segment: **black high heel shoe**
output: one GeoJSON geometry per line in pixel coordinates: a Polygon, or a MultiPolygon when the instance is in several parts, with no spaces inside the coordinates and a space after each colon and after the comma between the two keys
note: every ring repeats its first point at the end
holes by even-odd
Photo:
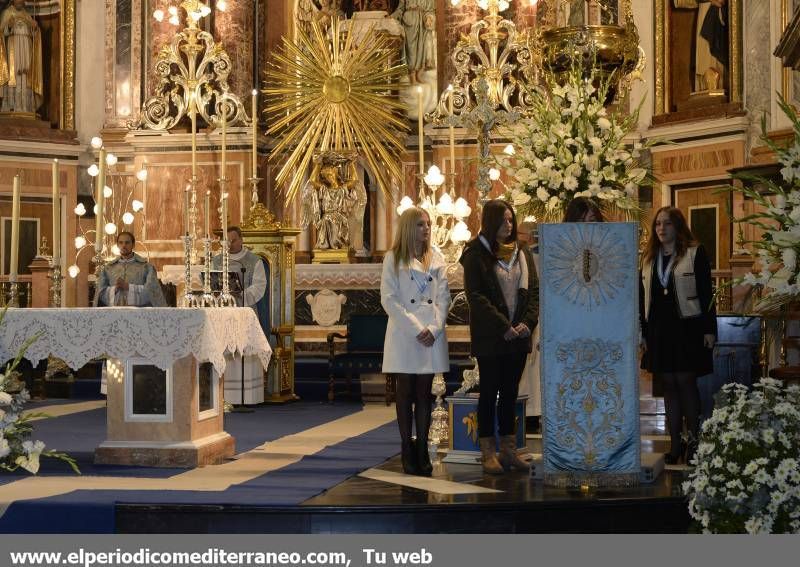
{"type": "Polygon", "coordinates": [[[419,475],[419,468],[417,460],[416,448],[414,442],[410,440],[410,442],[402,444],[401,459],[403,471],[405,474],[414,475],[419,475]]]}
{"type": "Polygon", "coordinates": [[[416,452],[418,471],[417,475],[424,476],[431,476],[433,468],[430,458],[427,441],[421,442],[418,438],[416,441],[416,452]]]}

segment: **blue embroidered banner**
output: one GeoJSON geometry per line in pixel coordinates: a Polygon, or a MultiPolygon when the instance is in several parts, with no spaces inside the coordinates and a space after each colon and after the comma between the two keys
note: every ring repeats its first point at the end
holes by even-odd
{"type": "Polygon", "coordinates": [[[541,373],[545,483],[558,486],[612,486],[637,484],[639,479],[640,454],[638,374],[638,226],[633,223],[564,223],[541,225],[539,242],[541,273],[540,293],[541,373]]]}

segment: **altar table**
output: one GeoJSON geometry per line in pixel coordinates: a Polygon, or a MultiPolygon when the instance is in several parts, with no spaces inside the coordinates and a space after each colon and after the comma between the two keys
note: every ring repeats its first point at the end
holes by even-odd
{"type": "Polygon", "coordinates": [[[0,330],[0,359],[12,359],[28,338],[36,336],[25,355],[34,365],[52,355],[65,361],[70,368],[77,370],[93,358],[109,358],[107,438],[95,451],[96,463],[168,467],[189,467],[217,463],[234,454],[235,439],[223,430],[223,378],[227,354],[256,355],[266,370],[272,351],[252,309],[239,307],[209,309],[113,307],[109,308],[9,309],[0,330]]]}

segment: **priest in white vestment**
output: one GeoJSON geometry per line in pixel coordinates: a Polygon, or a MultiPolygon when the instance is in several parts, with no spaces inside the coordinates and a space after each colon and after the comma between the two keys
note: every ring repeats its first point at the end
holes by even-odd
{"type": "MultiPolygon", "coordinates": [[[[237,305],[251,307],[255,311],[268,339],[270,335],[267,266],[266,261],[243,245],[242,233],[239,227],[233,226],[228,228],[227,237],[229,244],[229,271],[240,275],[243,289],[242,294],[236,294],[237,305]]],[[[264,370],[257,356],[246,356],[242,365],[242,357],[238,354],[227,362],[225,373],[224,390],[225,401],[235,404],[257,404],[264,402],[264,370]]],[[[218,254],[213,260],[212,268],[219,271],[222,267],[222,255],[218,254]]]]}

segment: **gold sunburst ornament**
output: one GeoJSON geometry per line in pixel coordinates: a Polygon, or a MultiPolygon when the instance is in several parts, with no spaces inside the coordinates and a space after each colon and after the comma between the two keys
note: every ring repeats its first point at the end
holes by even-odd
{"type": "Polygon", "coordinates": [[[278,140],[271,155],[272,161],[284,162],[275,180],[280,187],[290,179],[286,193],[288,201],[294,197],[315,154],[330,151],[343,152],[354,151],[364,157],[381,190],[389,192],[392,179],[401,179],[400,154],[405,150],[405,135],[408,125],[403,113],[404,108],[398,99],[399,80],[406,72],[405,65],[393,64],[399,51],[390,36],[371,29],[359,37],[345,29],[344,22],[334,17],[326,29],[314,21],[308,33],[299,28],[296,43],[283,38],[281,48],[273,57],[266,72],[267,86],[262,91],[267,98],[266,111],[270,126],[267,132],[278,140]]]}

